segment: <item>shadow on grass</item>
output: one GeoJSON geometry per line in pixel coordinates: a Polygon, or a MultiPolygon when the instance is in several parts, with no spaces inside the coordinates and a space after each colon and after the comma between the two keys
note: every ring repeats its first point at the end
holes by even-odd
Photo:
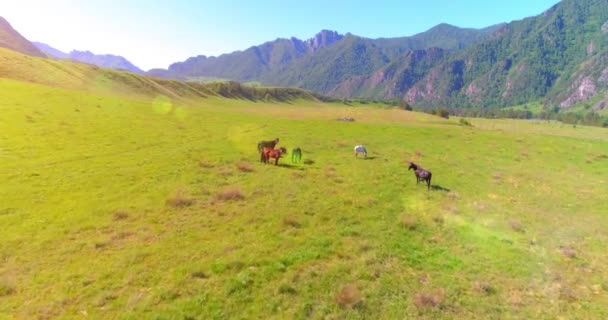
{"type": "Polygon", "coordinates": [[[374,160],[380,158],[376,156],[369,156],[361,159],[366,160],[374,160]]]}
{"type": "Polygon", "coordinates": [[[293,170],[296,170],[303,171],[307,169],[304,167],[291,164],[287,163],[280,163],[279,162],[278,167],[285,168],[293,170]]]}
{"type": "Polygon", "coordinates": [[[452,191],[448,188],[442,187],[444,186],[436,185],[431,185],[431,189],[435,191],[449,192],[452,191]]]}

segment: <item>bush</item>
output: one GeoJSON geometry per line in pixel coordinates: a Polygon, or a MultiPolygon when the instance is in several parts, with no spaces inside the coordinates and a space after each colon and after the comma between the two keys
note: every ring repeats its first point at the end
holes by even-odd
{"type": "Polygon", "coordinates": [[[462,118],[459,120],[459,124],[463,126],[467,126],[472,127],[472,125],[466,118],[462,118]]]}
{"type": "Polygon", "coordinates": [[[432,114],[446,119],[449,119],[449,116],[450,114],[448,110],[444,108],[440,108],[432,111],[432,114]]]}

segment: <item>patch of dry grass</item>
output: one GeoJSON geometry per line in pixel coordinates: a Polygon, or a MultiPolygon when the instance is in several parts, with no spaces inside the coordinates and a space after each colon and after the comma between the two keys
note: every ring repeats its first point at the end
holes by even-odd
{"type": "Polygon", "coordinates": [[[237,167],[239,171],[247,173],[253,172],[255,171],[253,167],[250,163],[242,161],[236,164],[236,168],[237,167]]]}
{"type": "Polygon", "coordinates": [[[301,227],[301,223],[294,217],[292,216],[288,216],[283,219],[283,223],[286,227],[287,226],[294,228],[299,228],[301,227]]]}
{"type": "Polygon", "coordinates": [[[119,221],[127,219],[129,216],[129,215],[128,211],[124,210],[118,210],[113,213],[113,220],[115,221],[119,221]]]}
{"type": "Polygon", "coordinates": [[[409,215],[404,217],[401,220],[401,225],[405,228],[409,230],[414,230],[418,228],[419,224],[418,220],[414,217],[409,215]]]}
{"type": "Polygon", "coordinates": [[[188,192],[183,189],[178,189],[166,200],[165,204],[169,206],[175,208],[182,208],[191,206],[195,203],[195,199],[190,196],[188,192]]]}
{"type": "Polygon", "coordinates": [[[244,200],[245,196],[241,190],[237,188],[231,188],[223,190],[216,195],[216,199],[220,201],[235,201],[244,200]]]}
{"type": "Polygon", "coordinates": [[[445,289],[441,288],[430,292],[425,292],[419,293],[414,296],[414,305],[420,309],[424,309],[437,308],[441,307],[444,302],[445,296],[445,289]]]}
{"type": "Polygon", "coordinates": [[[352,284],[349,284],[342,288],[338,293],[335,298],[336,303],[343,308],[352,308],[361,303],[363,299],[362,295],[356,286],[352,284]]]}

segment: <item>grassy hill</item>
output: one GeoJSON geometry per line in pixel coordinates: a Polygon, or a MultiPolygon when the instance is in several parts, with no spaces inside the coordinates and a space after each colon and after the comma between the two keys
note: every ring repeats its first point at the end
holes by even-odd
{"type": "Polygon", "coordinates": [[[301,98],[280,102],[262,99],[226,99],[229,86],[213,88],[150,78],[73,63],[38,59],[0,50],[0,200],[0,319],[65,318],[119,319],[332,318],[364,319],[375,318],[469,319],[478,318],[608,318],[608,221],[605,195],[608,191],[608,131],[598,128],[565,126],[558,123],[471,119],[472,127],[459,126],[457,121],[377,106],[346,105],[301,98]],[[260,164],[255,148],[257,141],[276,137],[289,149],[300,145],[308,164],[293,164],[282,158],[280,167],[260,164]],[[433,172],[433,189],[427,192],[405,168],[411,159],[433,172]],[[352,146],[362,143],[370,150],[369,160],[354,159],[352,146]],[[334,120],[344,116],[356,118],[355,123],[334,120]]]}

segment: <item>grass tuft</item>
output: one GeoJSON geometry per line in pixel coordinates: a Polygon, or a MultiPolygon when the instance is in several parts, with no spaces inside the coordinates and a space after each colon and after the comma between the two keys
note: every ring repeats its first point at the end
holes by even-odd
{"type": "Polygon", "coordinates": [[[236,165],[239,171],[247,173],[253,172],[255,171],[253,167],[250,163],[246,162],[240,162],[236,164],[236,165]]]}
{"type": "Polygon", "coordinates": [[[129,216],[129,215],[128,211],[124,210],[118,210],[113,213],[113,220],[115,221],[119,221],[127,219],[129,216]]]}
{"type": "Polygon", "coordinates": [[[291,286],[284,284],[279,287],[278,292],[281,294],[295,295],[297,294],[297,290],[291,286]]]}
{"type": "Polygon", "coordinates": [[[0,297],[12,295],[16,293],[16,286],[13,280],[6,278],[0,278],[0,297]]]}
{"type": "Polygon", "coordinates": [[[192,278],[203,279],[208,279],[209,277],[209,275],[202,271],[194,271],[196,272],[192,272],[191,275],[192,278]]]}
{"type": "Polygon", "coordinates": [[[442,288],[436,290],[432,292],[427,292],[415,294],[414,301],[415,306],[420,309],[424,309],[437,308],[441,307],[444,301],[445,297],[445,290],[442,288]]]}
{"type": "Polygon", "coordinates": [[[294,217],[290,216],[283,218],[283,224],[286,226],[295,228],[299,228],[301,227],[301,223],[294,217]]]}
{"type": "Polygon", "coordinates": [[[475,290],[479,292],[484,295],[491,295],[496,294],[497,290],[491,283],[482,281],[477,281],[474,286],[475,290]]]}
{"type": "Polygon", "coordinates": [[[341,289],[336,296],[335,300],[338,305],[343,308],[352,308],[356,306],[361,303],[363,299],[361,294],[355,285],[349,284],[341,289]]]}
{"type": "Polygon", "coordinates": [[[419,223],[417,219],[415,217],[411,216],[406,216],[401,219],[401,225],[405,228],[412,231],[417,229],[419,225],[419,223]]]}
{"type": "Polygon", "coordinates": [[[185,190],[181,189],[177,189],[172,196],[169,197],[166,201],[166,205],[167,205],[174,208],[182,208],[191,206],[195,203],[195,199],[191,198],[187,192],[185,190]]]}
{"type": "Polygon", "coordinates": [[[227,189],[220,192],[216,195],[216,199],[222,201],[236,201],[243,200],[245,199],[245,195],[237,188],[229,188],[231,189],[227,189]]]}
{"type": "Polygon", "coordinates": [[[517,221],[511,221],[510,224],[512,230],[519,233],[525,233],[525,229],[521,223],[517,221]]]}
{"type": "Polygon", "coordinates": [[[577,257],[577,251],[573,248],[570,246],[563,246],[565,247],[561,247],[561,251],[564,256],[568,258],[573,259],[577,257]]]}

